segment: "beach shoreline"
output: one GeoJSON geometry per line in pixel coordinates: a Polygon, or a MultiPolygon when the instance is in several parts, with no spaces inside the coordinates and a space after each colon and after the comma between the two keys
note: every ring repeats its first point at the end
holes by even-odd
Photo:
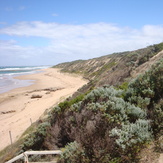
{"type": "Polygon", "coordinates": [[[17,76],[16,79],[23,80],[28,80],[33,81],[31,85],[14,89],[8,92],[0,94],[0,126],[1,124],[0,133],[0,150],[4,149],[7,146],[11,144],[10,137],[9,133],[11,133],[13,143],[20,138],[23,133],[31,124],[31,122],[37,121],[43,114],[46,110],[53,106],[58,104],[62,100],[70,96],[82,86],[88,82],[81,77],[82,76],[78,76],[60,72],[59,69],[51,68],[42,70],[40,73],[25,75],[17,76]]]}
{"type": "Polygon", "coordinates": [[[38,73],[44,69],[48,68],[50,68],[46,66],[39,67],[34,66],[36,67],[30,66],[25,66],[17,67],[14,66],[10,67],[0,67],[0,94],[10,91],[17,88],[24,87],[31,85],[31,83],[34,81],[30,80],[20,80],[15,77],[19,76],[33,74],[34,74],[38,73]]]}

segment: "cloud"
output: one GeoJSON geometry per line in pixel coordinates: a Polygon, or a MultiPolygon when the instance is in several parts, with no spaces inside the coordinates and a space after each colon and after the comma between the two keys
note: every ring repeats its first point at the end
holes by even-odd
{"type": "Polygon", "coordinates": [[[35,49],[31,49],[29,46],[28,48],[17,45],[17,41],[13,40],[3,41],[5,40],[0,40],[0,48],[1,54],[0,56],[5,56],[9,57],[13,58],[11,57],[17,58],[21,58],[23,55],[23,59],[26,53],[26,58],[30,57],[30,55],[29,55],[30,53],[28,55],[29,50],[30,51],[35,49]],[[25,52],[27,51],[28,49],[28,52],[25,52]]]}
{"type": "Polygon", "coordinates": [[[3,54],[12,56],[14,54],[18,60],[22,59],[21,62],[30,62],[34,60],[36,65],[39,59],[39,64],[55,64],[61,62],[69,61],[77,59],[86,59],[100,56],[113,53],[114,52],[118,52],[132,50],[140,48],[163,41],[163,26],[146,25],[139,29],[135,29],[127,27],[119,27],[118,25],[105,23],[84,24],[80,25],[66,24],[50,23],[46,23],[38,21],[33,21],[31,22],[20,22],[11,26],[6,27],[0,29],[0,34],[7,35],[16,40],[17,37],[26,40],[27,38],[34,37],[45,39],[46,42],[48,39],[48,46],[45,42],[45,46],[36,47],[31,44],[24,46],[19,45],[19,42],[9,41],[0,46],[0,50],[3,54]]]}
{"type": "Polygon", "coordinates": [[[0,33],[11,35],[24,36],[31,36],[44,37],[53,39],[63,37],[71,37],[69,36],[76,37],[89,37],[101,35],[108,35],[112,34],[121,30],[121,29],[113,25],[109,24],[101,23],[93,24],[75,25],[67,24],[49,23],[45,23],[37,21],[32,21],[34,22],[20,22],[14,25],[0,30],[0,33]]]}
{"type": "Polygon", "coordinates": [[[143,28],[143,32],[145,36],[152,37],[163,37],[163,26],[159,26],[149,25],[145,25],[143,28]]]}

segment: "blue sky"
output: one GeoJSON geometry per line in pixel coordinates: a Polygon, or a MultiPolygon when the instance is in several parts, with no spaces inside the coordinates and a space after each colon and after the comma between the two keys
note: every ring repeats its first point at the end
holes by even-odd
{"type": "Polygon", "coordinates": [[[138,49],[163,41],[163,23],[162,18],[163,12],[162,8],[163,4],[163,0],[93,0],[0,0],[0,66],[39,65],[54,65],[58,63],[80,59],[87,59],[118,52],[138,49]]]}

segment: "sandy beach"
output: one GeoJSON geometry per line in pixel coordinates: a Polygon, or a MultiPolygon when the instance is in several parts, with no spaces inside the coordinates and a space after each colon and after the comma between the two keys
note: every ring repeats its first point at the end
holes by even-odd
{"type": "Polygon", "coordinates": [[[11,144],[10,139],[9,132],[11,132],[13,141],[14,143],[31,124],[31,122],[37,121],[44,112],[51,107],[57,104],[61,101],[70,96],[80,87],[87,83],[87,81],[78,76],[73,75],[65,73],[60,73],[58,69],[48,68],[39,73],[22,76],[17,77],[18,79],[25,80],[33,80],[33,84],[29,86],[25,87],[18,88],[2,94],[0,94],[0,150],[11,144]]]}

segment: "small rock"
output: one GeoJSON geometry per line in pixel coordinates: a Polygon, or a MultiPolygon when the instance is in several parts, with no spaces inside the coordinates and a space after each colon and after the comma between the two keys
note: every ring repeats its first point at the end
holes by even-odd
{"type": "Polygon", "coordinates": [[[39,94],[35,95],[35,94],[31,96],[31,99],[36,98],[42,98],[42,95],[37,95],[39,94]]]}

